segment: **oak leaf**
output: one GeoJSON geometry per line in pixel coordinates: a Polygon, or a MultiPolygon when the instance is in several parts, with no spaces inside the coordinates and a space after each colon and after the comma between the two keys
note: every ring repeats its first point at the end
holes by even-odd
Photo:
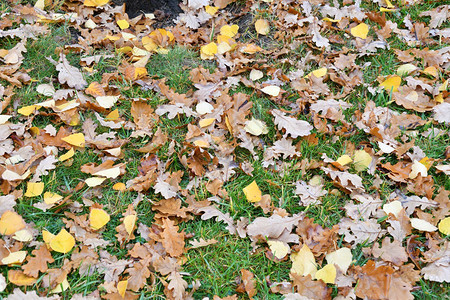
{"type": "Polygon", "coordinates": [[[61,84],[66,84],[70,87],[75,89],[80,90],[84,89],[87,85],[87,83],[78,69],[70,65],[65,55],[61,51],[60,57],[58,62],[54,61],[51,57],[46,57],[50,62],[55,65],[56,69],[59,73],[58,74],[58,79],[61,84]]]}
{"type": "Polygon", "coordinates": [[[52,263],[55,261],[52,257],[50,252],[46,246],[42,245],[39,249],[33,250],[32,253],[35,257],[29,256],[28,259],[28,263],[22,266],[25,274],[32,277],[37,278],[40,272],[45,273],[48,269],[47,263],[52,263]]]}
{"type": "Polygon", "coordinates": [[[279,110],[275,109],[270,113],[275,117],[274,122],[278,127],[279,130],[284,129],[286,130],[286,135],[291,135],[292,138],[296,138],[299,136],[306,136],[310,134],[313,127],[312,125],[305,121],[296,119],[288,116],[283,112],[279,110]]]}

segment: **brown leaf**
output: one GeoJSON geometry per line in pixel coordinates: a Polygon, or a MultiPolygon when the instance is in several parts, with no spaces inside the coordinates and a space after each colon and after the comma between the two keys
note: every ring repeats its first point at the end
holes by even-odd
{"type": "Polygon", "coordinates": [[[173,257],[177,257],[183,254],[184,250],[184,244],[185,244],[184,240],[185,236],[184,232],[178,232],[179,227],[174,225],[174,222],[168,218],[165,218],[162,220],[163,224],[163,230],[161,233],[162,243],[165,250],[173,257]]]}
{"type": "Polygon", "coordinates": [[[151,273],[148,267],[150,263],[150,258],[146,258],[148,259],[145,259],[135,263],[132,268],[128,268],[125,272],[129,274],[130,276],[128,279],[128,284],[127,289],[129,289],[136,292],[138,291],[146,285],[147,278],[149,278],[151,274],[151,273]]]}
{"type": "Polygon", "coordinates": [[[406,252],[404,247],[402,246],[400,241],[395,241],[391,242],[389,237],[385,237],[382,242],[381,249],[376,242],[372,250],[372,254],[377,258],[380,257],[385,261],[391,262],[396,265],[400,265],[408,260],[408,256],[406,252]]]}
{"type": "Polygon", "coordinates": [[[388,266],[384,266],[376,267],[374,261],[370,260],[362,267],[357,266],[357,271],[356,275],[358,279],[357,286],[355,290],[355,294],[360,298],[381,299],[388,299],[390,287],[390,283],[394,270],[388,266]]]}
{"type": "Polygon", "coordinates": [[[70,65],[65,55],[61,51],[60,57],[58,62],[54,61],[51,57],[46,57],[50,62],[55,65],[56,69],[59,73],[58,74],[58,79],[61,84],[66,84],[70,87],[80,90],[84,89],[87,85],[87,83],[78,69],[70,65]]]}
{"type": "Polygon", "coordinates": [[[24,269],[24,274],[37,278],[40,272],[45,273],[48,269],[47,263],[53,263],[54,261],[46,245],[42,245],[39,249],[31,251],[34,257],[30,256],[27,257],[28,263],[22,266],[23,271],[24,269]]]}
{"type": "Polygon", "coordinates": [[[294,273],[290,273],[290,276],[293,281],[293,286],[295,291],[301,295],[307,297],[311,299],[321,299],[325,300],[327,299],[331,299],[331,294],[332,290],[327,287],[326,283],[321,280],[312,281],[311,275],[304,276],[294,273]]]}
{"type": "Polygon", "coordinates": [[[253,296],[255,296],[257,292],[256,287],[256,281],[254,278],[254,274],[251,272],[245,269],[240,270],[241,274],[241,278],[242,282],[237,288],[237,292],[243,293],[246,292],[249,298],[253,300],[253,296]]]}

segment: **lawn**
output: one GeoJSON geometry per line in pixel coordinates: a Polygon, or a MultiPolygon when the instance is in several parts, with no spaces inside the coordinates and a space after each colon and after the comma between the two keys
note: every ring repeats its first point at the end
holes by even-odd
{"type": "Polygon", "coordinates": [[[46,1],[9,1],[0,3],[0,127],[0,299],[276,299],[443,299],[449,293],[450,97],[449,86],[450,62],[450,6],[434,1],[301,1],[187,1],[176,23],[158,13],[130,19],[121,8],[102,0],[46,1]]]}

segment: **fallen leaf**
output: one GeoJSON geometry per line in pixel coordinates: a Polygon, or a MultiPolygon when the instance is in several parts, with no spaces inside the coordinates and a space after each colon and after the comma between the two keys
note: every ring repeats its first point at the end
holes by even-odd
{"type": "Polygon", "coordinates": [[[125,226],[126,232],[130,235],[132,234],[135,228],[136,220],[137,220],[137,216],[135,214],[131,214],[124,217],[123,223],[125,226]]]}
{"type": "Polygon", "coordinates": [[[270,29],[270,25],[268,21],[264,19],[259,19],[255,22],[255,26],[256,32],[262,35],[266,35],[269,33],[270,29]]]}
{"type": "Polygon", "coordinates": [[[43,193],[44,187],[44,183],[42,182],[27,182],[27,189],[25,194],[24,195],[24,196],[29,197],[35,197],[39,196],[43,193]]]}
{"type": "Polygon", "coordinates": [[[391,91],[393,92],[397,92],[400,86],[401,82],[401,77],[396,75],[392,75],[394,76],[388,76],[381,84],[380,82],[380,87],[383,87],[386,91],[390,93],[391,91]]]}
{"type": "Polygon", "coordinates": [[[318,280],[323,280],[325,283],[334,284],[336,279],[336,267],[333,265],[335,264],[327,264],[326,266],[319,270],[315,273],[315,278],[318,280]]]}
{"type": "Polygon", "coordinates": [[[22,271],[18,270],[9,270],[8,273],[8,280],[12,283],[18,286],[29,286],[34,284],[35,282],[36,284],[37,279],[30,276],[25,275],[22,271]]]}
{"type": "Polygon", "coordinates": [[[109,0],[84,0],[84,2],[83,4],[88,7],[99,7],[107,4],[108,2],[109,4],[109,0]]]}
{"type": "Polygon", "coordinates": [[[272,241],[271,240],[267,241],[267,245],[268,244],[271,251],[275,257],[281,260],[282,259],[288,254],[290,253],[290,247],[285,243],[281,241],[272,241]]]}
{"type": "Polygon", "coordinates": [[[309,248],[305,243],[299,251],[300,252],[292,253],[291,256],[292,265],[291,269],[291,273],[295,273],[304,276],[310,275],[314,278],[317,271],[317,265],[313,254],[309,248]]]}
{"type": "Polygon", "coordinates": [[[85,138],[83,133],[76,133],[67,136],[61,139],[63,141],[71,145],[78,147],[84,147],[85,143],[85,138]]]}
{"type": "Polygon", "coordinates": [[[26,226],[25,222],[24,221],[20,215],[13,211],[8,210],[3,213],[0,219],[0,234],[5,235],[11,235],[20,230],[25,228],[26,226]]]}
{"type": "Polygon", "coordinates": [[[369,29],[368,25],[364,23],[360,23],[360,24],[352,28],[351,29],[351,34],[356,37],[363,39],[366,39],[369,31],[369,29]]]}
{"type": "Polygon", "coordinates": [[[424,220],[416,218],[412,218],[410,219],[411,223],[411,226],[416,229],[420,231],[431,232],[438,230],[438,228],[430,223],[424,220]]]}
{"type": "Polygon", "coordinates": [[[277,86],[271,85],[270,85],[261,89],[262,92],[271,96],[276,97],[280,94],[281,88],[277,86]]]}
{"type": "Polygon", "coordinates": [[[49,244],[52,250],[58,252],[63,253],[67,253],[72,250],[75,244],[75,240],[73,236],[63,228],[61,231],[50,240],[49,244]]]}
{"type": "Polygon", "coordinates": [[[254,135],[258,136],[262,134],[267,134],[269,131],[266,125],[263,121],[252,118],[250,121],[246,121],[244,129],[247,132],[254,135]]]}
{"type": "Polygon", "coordinates": [[[441,233],[445,235],[449,235],[450,233],[450,217],[448,217],[441,220],[438,225],[438,228],[441,233]]]}
{"type": "Polygon", "coordinates": [[[109,214],[102,209],[98,208],[92,208],[89,215],[89,220],[91,228],[95,230],[98,230],[104,226],[109,222],[110,218],[109,214]]]}
{"type": "Polygon", "coordinates": [[[239,26],[234,24],[235,25],[225,25],[221,27],[220,32],[221,35],[224,35],[229,37],[232,38],[236,35],[239,29],[239,26]]]}
{"type": "Polygon", "coordinates": [[[5,265],[14,264],[21,264],[25,259],[27,255],[27,251],[15,251],[17,252],[13,252],[9,253],[9,255],[5,257],[1,260],[1,263],[5,265]]]}
{"type": "Polygon", "coordinates": [[[329,264],[333,264],[337,266],[344,274],[346,273],[353,260],[353,257],[350,249],[348,248],[341,248],[333,252],[329,253],[325,257],[328,263],[329,264]]]}
{"type": "Polygon", "coordinates": [[[360,172],[368,168],[372,161],[372,156],[371,158],[370,154],[363,150],[356,150],[354,154],[354,158],[353,162],[355,169],[359,172],[360,172]]]}
{"type": "Polygon", "coordinates": [[[249,202],[258,202],[261,200],[262,194],[256,182],[257,181],[254,181],[251,183],[243,189],[243,191],[246,197],[249,202]]]}

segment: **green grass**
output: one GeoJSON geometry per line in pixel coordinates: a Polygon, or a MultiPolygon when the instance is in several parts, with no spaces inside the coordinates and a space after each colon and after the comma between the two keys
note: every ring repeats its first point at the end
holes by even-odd
{"type": "MultiPolygon", "coordinates": [[[[263,167],[263,150],[270,146],[284,134],[276,128],[269,112],[273,109],[291,109],[286,105],[276,103],[271,99],[242,86],[230,90],[230,95],[240,92],[250,95],[249,99],[253,104],[250,115],[267,123],[270,133],[259,138],[260,145],[255,156],[239,146],[233,153],[235,162],[239,164],[249,162],[254,169],[251,177],[239,169],[223,187],[229,197],[216,204],[222,212],[230,214],[235,221],[244,216],[251,221],[258,217],[268,216],[261,209],[248,202],[243,193],[243,188],[255,180],[263,193],[271,196],[273,205],[292,214],[302,212],[324,227],[331,228],[346,214],[342,208],[352,199],[344,193],[329,193],[322,198],[322,204],[305,207],[299,205],[299,198],[295,193],[295,183],[301,180],[307,181],[315,175],[321,175],[325,180],[325,189],[330,191],[335,188],[320,169],[312,169],[304,173],[298,166],[303,159],[321,161],[323,153],[335,160],[346,153],[346,143],[351,142],[356,148],[368,142],[369,135],[357,129],[347,137],[341,137],[334,143],[329,142],[330,136],[314,131],[319,141],[318,146],[312,146],[300,138],[295,139],[293,145],[298,144],[299,157],[285,161],[286,172],[263,167]]],[[[228,233],[223,222],[212,220],[203,221],[196,216],[194,220],[179,224],[180,228],[197,239],[216,239],[218,243],[185,252],[186,260],[183,266],[184,278],[190,284],[197,279],[201,281],[201,288],[193,295],[195,299],[215,295],[226,297],[234,294],[241,268],[254,272],[258,290],[257,299],[282,299],[282,296],[270,293],[265,277],[274,282],[289,280],[290,259],[278,262],[268,259],[265,254],[267,245],[261,244],[255,249],[248,238],[241,239],[228,233]]],[[[150,142],[151,138],[130,138],[132,130],[120,129],[116,134],[129,142],[123,148],[124,156],[119,162],[126,162],[126,174],[117,180],[108,180],[97,194],[89,195],[93,190],[86,186],[70,195],[70,201],[82,203],[86,196],[103,205],[112,218],[103,231],[103,238],[111,243],[104,249],[119,259],[129,259],[128,248],[121,247],[117,241],[115,228],[121,223],[120,219],[128,206],[137,196],[136,192],[117,192],[111,187],[118,181],[125,183],[138,175],[138,168],[146,155],[135,150],[150,142]]],[[[55,50],[72,40],[67,25],[51,27],[51,34],[35,40],[28,40],[23,67],[28,70],[33,83],[17,90],[13,100],[20,107],[37,103],[47,98],[36,92],[36,85],[53,81],[56,88],[60,87],[55,79],[57,75],[54,67],[45,57],[57,58],[55,50]]],[[[154,79],[166,79],[165,83],[178,93],[190,93],[196,90],[190,78],[190,70],[200,65],[212,72],[216,69],[214,63],[201,61],[196,51],[177,46],[165,54],[154,54],[147,65],[149,76],[154,79]]],[[[174,143],[174,153],[169,153],[169,141],[156,151],[156,155],[163,164],[167,161],[166,171],[186,170],[180,154],[185,147],[185,136],[188,124],[196,124],[196,119],[180,116],[170,119],[162,115],[154,131],[159,127],[174,143]]],[[[87,163],[102,163],[98,153],[91,149],[77,152],[70,167],[58,167],[48,175],[42,177],[47,191],[68,195],[69,191],[91,175],[80,172],[80,167],[87,163]]],[[[42,201],[42,196],[35,198],[21,198],[14,209],[39,231],[45,229],[56,235],[65,225],[62,220],[69,203],[43,211],[32,205],[42,201]]],[[[378,76],[392,75],[400,64],[393,49],[408,49],[408,46],[394,36],[388,40],[392,48],[377,55],[357,59],[357,64],[371,62],[364,72],[364,82],[374,82],[378,76]]],[[[450,142],[448,127],[428,123],[416,129],[418,134],[415,145],[420,147],[429,158],[444,159],[444,153],[450,142]],[[420,134],[431,128],[437,128],[447,133],[439,136],[425,137],[420,134]]],[[[122,117],[131,121],[131,98],[144,98],[154,109],[168,101],[154,91],[142,89],[125,81],[117,81],[110,83],[119,87],[121,94],[125,99],[116,105],[122,117]]],[[[377,106],[388,107],[397,112],[414,113],[396,105],[386,92],[373,96],[363,87],[358,87],[344,100],[355,105],[344,113],[346,122],[352,123],[352,117],[358,110],[362,113],[368,101],[374,101],[377,106]]],[[[81,275],[74,270],[68,278],[71,289],[61,294],[65,300],[78,293],[86,295],[96,290],[103,280],[99,273],[81,275]]],[[[136,208],[139,222],[148,226],[153,226],[155,213],[152,209],[152,202],[165,200],[151,189],[143,195],[144,199],[136,208]]],[[[418,299],[440,299],[448,290],[448,285],[421,280],[413,294],[418,299]]],[[[86,77],[88,82],[101,81],[103,73],[116,72],[123,57],[116,57],[102,60],[94,67],[97,72],[86,77]]],[[[398,22],[408,14],[415,20],[429,20],[417,17],[421,12],[436,7],[439,3],[415,5],[409,9],[403,8],[391,17],[398,22]]],[[[164,286],[156,279],[156,285],[141,290],[139,299],[164,299],[164,286]]],[[[390,184],[387,177],[380,169],[375,172],[384,180],[379,192],[381,199],[387,199],[392,192],[403,187],[390,184]]],[[[243,41],[260,41],[261,47],[275,44],[275,40],[260,40],[250,27],[241,33],[243,41]]],[[[356,265],[364,265],[368,260],[363,251],[373,244],[365,244],[352,249],[356,265]]],[[[191,193],[195,194],[196,200],[203,200],[213,195],[206,190],[207,181],[203,180],[191,193]]],[[[436,186],[443,186],[448,190],[450,186],[447,175],[430,170],[436,186]]],[[[287,72],[295,69],[294,64],[283,62],[269,58],[268,63],[287,72]]],[[[38,115],[33,120],[33,125],[42,129],[54,119],[38,115]]],[[[49,267],[60,268],[71,254],[54,254],[55,262],[49,267]]],[[[306,46],[301,46],[285,56],[293,60],[306,55],[306,46]]],[[[374,177],[366,172],[359,172],[367,189],[373,185],[374,177]]],[[[18,42],[14,39],[6,38],[0,41],[0,48],[10,49],[18,42]]],[[[286,85],[287,97],[292,104],[301,96],[286,85]]],[[[72,65],[79,66],[80,55],[69,53],[68,58],[72,65]]],[[[81,111],[82,121],[91,118],[98,124],[91,112],[81,111]]],[[[186,171],[180,185],[184,188],[191,179],[186,171]]],[[[83,205],[76,214],[89,214],[89,208],[83,205]]],[[[256,15],[276,21],[274,16],[261,12],[256,15]]],[[[386,155],[388,161],[394,164],[398,161],[395,155],[386,155]]],[[[5,298],[14,288],[10,285],[0,296],[5,298]]],[[[308,72],[317,68],[317,63],[313,61],[307,67],[308,72]]],[[[0,273],[6,277],[8,267],[0,266],[0,273]]],[[[301,114],[295,117],[312,122],[309,116],[301,114]]],[[[28,288],[46,292],[39,284],[28,288]]],[[[432,113],[416,114],[426,120],[432,113]]],[[[108,132],[110,129],[98,127],[97,133],[108,132]]],[[[136,232],[136,238],[133,242],[145,242],[136,232]]],[[[331,83],[330,87],[339,92],[340,87],[331,83]]],[[[373,10],[377,4],[363,4],[373,10]]],[[[343,125],[327,121],[334,127],[343,125]]],[[[23,184],[19,187],[25,191],[27,185],[23,184]]],[[[108,53],[99,50],[93,54],[108,53]]],[[[65,126],[56,122],[55,127],[65,126]]],[[[0,9],[6,10],[2,2],[0,9]]],[[[187,206],[183,195],[183,206],[187,206]]],[[[17,117],[12,122],[20,122],[17,117]]],[[[228,133],[226,138],[233,139],[228,133]]],[[[353,47],[349,41],[347,47],[353,47]]]]}

